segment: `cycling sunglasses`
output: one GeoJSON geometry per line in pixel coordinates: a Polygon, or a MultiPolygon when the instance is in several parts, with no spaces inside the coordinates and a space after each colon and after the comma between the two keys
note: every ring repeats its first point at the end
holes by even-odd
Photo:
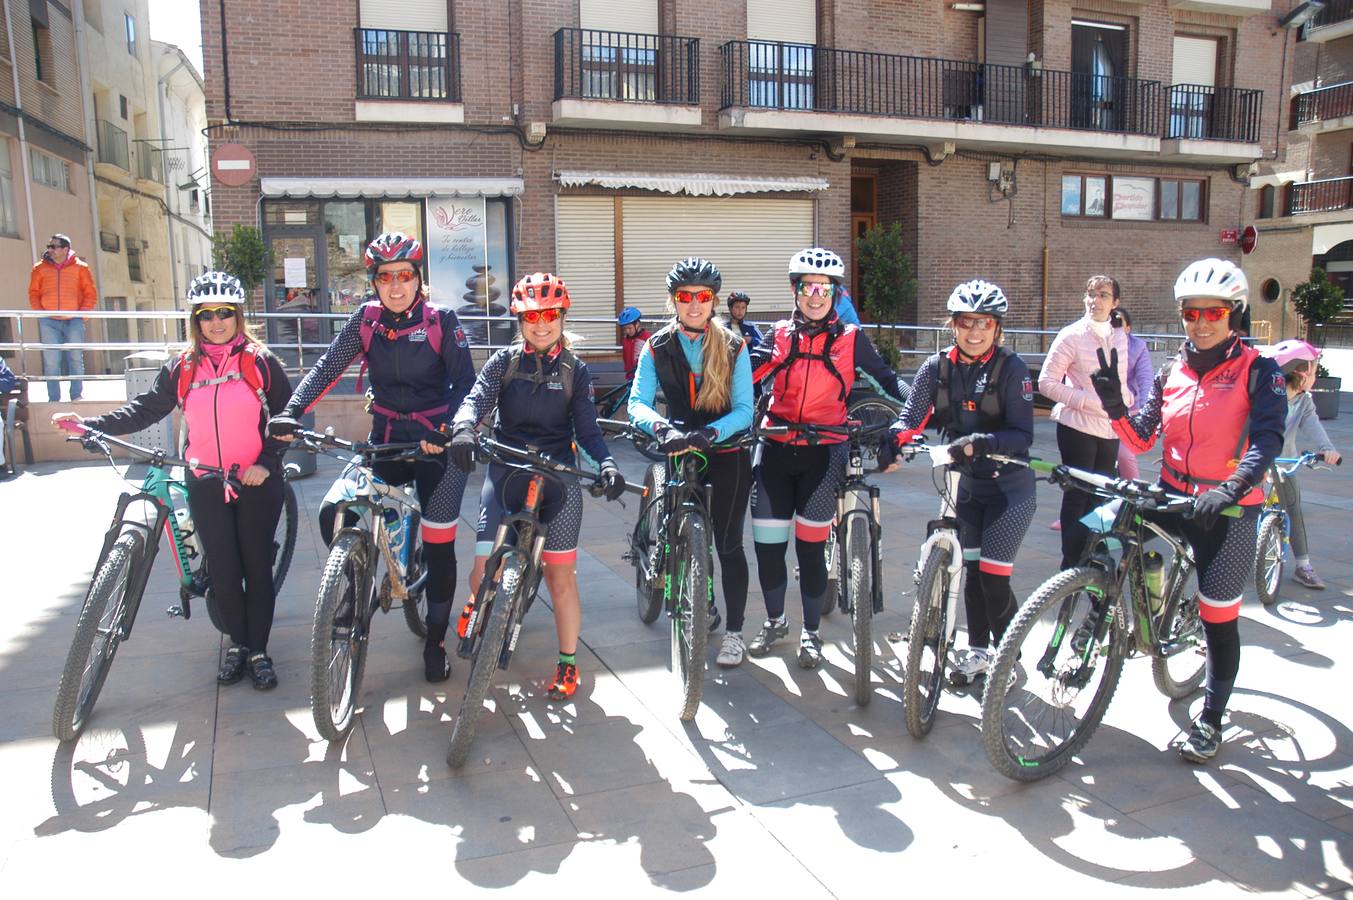
{"type": "Polygon", "coordinates": [[[708,289],[703,289],[698,291],[682,290],[678,290],[674,292],[674,297],[677,303],[684,304],[688,304],[692,302],[697,302],[702,304],[712,302],[715,297],[715,292],[708,289]]]}
{"type": "Polygon", "coordinates": [[[205,308],[198,310],[194,313],[196,319],[200,322],[212,321],[216,319],[227,320],[234,318],[236,314],[236,310],[232,307],[228,306],[205,308]]]}
{"type": "Polygon", "coordinates": [[[388,285],[397,280],[402,284],[406,284],[412,281],[418,277],[418,273],[414,270],[402,270],[395,272],[388,271],[376,273],[372,278],[377,284],[388,285]]]}
{"type": "Polygon", "coordinates": [[[1227,306],[1200,308],[1181,308],[1180,316],[1183,321],[1190,324],[1198,322],[1200,317],[1210,323],[1220,322],[1231,314],[1231,309],[1227,306]]]}
{"type": "Polygon", "coordinates": [[[797,285],[798,295],[805,297],[816,295],[830,298],[834,294],[835,285],[831,283],[817,283],[802,281],[797,285]]]}
{"type": "Polygon", "coordinates": [[[986,331],[991,330],[995,327],[996,321],[994,317],[986,316],[956,316],[953,320],[957,327],[966,330],[971,330],[986,331]]]}
{"type": "Polygon", "coordinates": [[[521,320],[528,324],[536,324],[540,321],[551,323],[555,322],[562,318],[563,310],[559,308],[548,308],[539,310],[527,310],[520,314],[521,320]]]}

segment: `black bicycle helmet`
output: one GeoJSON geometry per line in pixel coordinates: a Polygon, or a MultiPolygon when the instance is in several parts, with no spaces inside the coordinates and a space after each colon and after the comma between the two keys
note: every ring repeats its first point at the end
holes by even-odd
{"type": "Polygon", "coordinates": [[[716,294],[721,290],[722,277],[718,267],[706,259],[691,256],[677,262],[667,275],[666,282],[668,293],[674,293],[677,289],[694,285],[709,286],[716,294]]]}
{"type": "Polygon", "coordinates": [[[745,291],[737,290],[730,293],[727,297],[727,305],[730,309],[735,302],[743,302],[750,305],[750,297],[745,291]]]}

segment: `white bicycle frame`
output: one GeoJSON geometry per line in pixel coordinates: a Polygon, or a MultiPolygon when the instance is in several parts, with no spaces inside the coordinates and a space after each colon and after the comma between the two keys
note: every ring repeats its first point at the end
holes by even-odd
{"type": "MultiPolygon", "coordinates": [[[[406,512],[422,513],[413,487],[390,485],[376,476],[371,467],[352,459],[339,479],[343,483],[336,498],[336,502],[350,502],[358,500],[371,500],[378,507],[383,506],[381,498],[405,509],[400,512],[402,521],[406,512]]],[[[390,546],[389,533],[382,518],[379,522],[373,521],[367,524],[389,572],[396,577],[391,577],[391,599],[403,602],[408,598],[407,571],[402,562],[396,558],[390,546]]],[[[404,540],[409,541],[412,536],[408,535],[404,540]]]]}
{"type": "MultiPolygon", "coordinates": [[[[952,650],[957,624],[958,600],[961,592],[964,565],[963,552],[956,529],[948,527],[936,528],[921,545],[914,577],[918,583],[930,554],[937,546],[946,545],[950,552],[948,591],[945,599],[946,607],[946,623],[945,646],[952,650]]],[[[953,503],[961,473],[952,467],[945,472],[946,487],[941,497],[939,519],[952,518],[956,515],[953,503]]],[[[933,467],[949,466],[950,462],[947,445],[927,447],[933,467]]]]}

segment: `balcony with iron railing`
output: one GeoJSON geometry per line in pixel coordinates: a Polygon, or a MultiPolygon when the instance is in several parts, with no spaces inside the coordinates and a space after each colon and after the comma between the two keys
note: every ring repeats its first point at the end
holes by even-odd
{"type": "Polygon", "coordinates": [[[1263,153],[1259,145],[1263,98],[1263,90],[1196,84],[1177,84],[1169,87],[1165,137],[1162,147],[1162,157],[1194,161],[1219,162],[1240,162],[1254,159],[1263,153]]]}
{"type": "Polygon", "coordinates": [[[693,127],[701,125],[699,102],[699,42],[696,38],[561,27],[554,35],[555,84],[553,115],[555,123],[599,126],[650,128],[693,127]]]}
{"type": "Polygon", "coordinates": [[[1321,43],[1341,38],[1353,34],[1353,0],[1325,0],[1324,8],[1318,11],[1304,26],[1303,34],[1305,41],[1321,43]]]}
{"type": "Polygon", "coordinates": [[[356,118],[365,121],[415,121],[462,122],[459,38],[457,33],[358,28],[354,30],[356,65],[356,118]]]}
{"type": "Polygon", "coordinates": [[[969,145],[1024,149],[1055,146],[1094,149],[1109,155],[1153,154],[1160,149],[1162,98],[1160,82],[1047,69],[825,48],[812,45],[732,40],[721,47],[723,84],[720,123],[724,128],[851,133],[873,139],[929,143],[960,141],[969,145]]]}
{"type": "Polygon", "coordinates": [[[137,177],[143,180],[163,183],[162,162],[161,164],[162,150],[151,146],[147,142],[138,141],[136,149],[137,165],[137,177]]]}
{"type": "Polygon", "coordinates": [[[1286,215],[1299,215],[1345,211],[1353,207],[1353,176],[1342,177],[1292,183],[1288,186],[1286,215]]]}
{"type": "Polygon", "coordinates": [[[107,120],[98,120],[96,124],[97,140],[97,162],[111,165],[130,173],[128,139],[126,132],[107,120]]]}
{"type": "Polygon", "coordinates": [[[1353,126],[1353,103],[1353,81],[1321,87],[1299,93],[1293,99],[1290,127],[1294,129],[1308,129],[1314,132],[1342,130],[1353,126]]]}

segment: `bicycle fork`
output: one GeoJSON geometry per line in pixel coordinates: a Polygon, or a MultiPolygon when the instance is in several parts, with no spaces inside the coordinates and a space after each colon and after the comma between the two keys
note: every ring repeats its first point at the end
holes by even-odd
{"type": "Polygon", "coordinates": [[[957,610],[962,581],[964,565],[961,546],[954,531],[947,528],[937,528],[927,537],[920,549],[917,566],[914,572],[914,581],[919,586],[923,565],[938,545],[947,544],[951,558],[946,568],[949,576],[946,594],[943,600],[946,608],[946,632],[941,637],[942,645],[939,649],[941,659],[946,661],[953,644],[957,625],[957,610]]]}

